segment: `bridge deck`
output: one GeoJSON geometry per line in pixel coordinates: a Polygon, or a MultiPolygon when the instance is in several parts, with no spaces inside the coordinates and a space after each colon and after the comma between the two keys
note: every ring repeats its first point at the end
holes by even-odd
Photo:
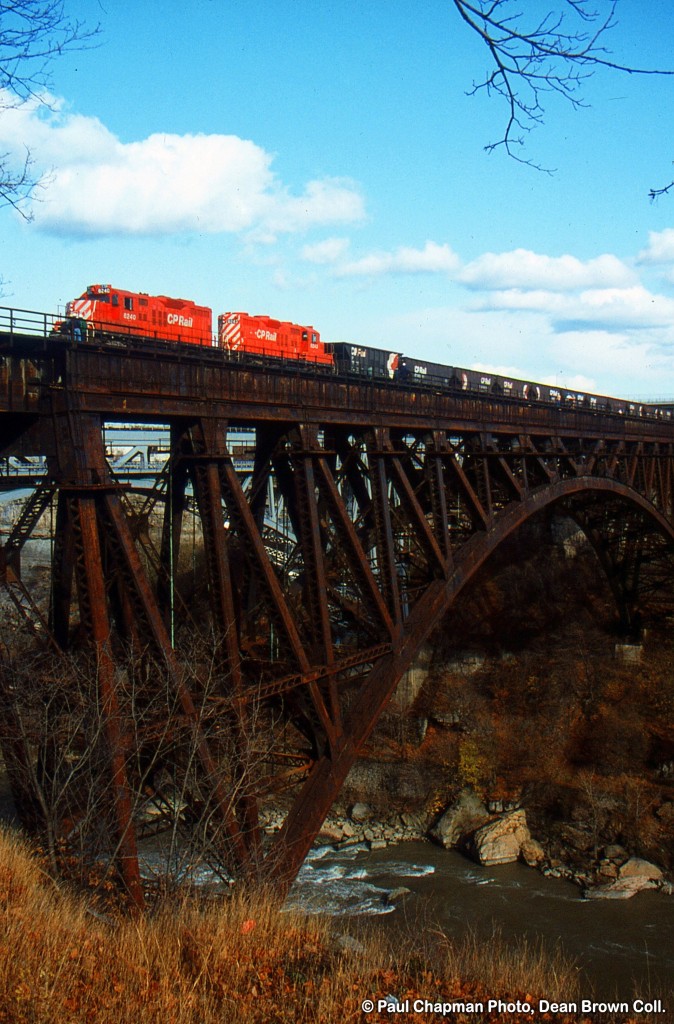
{"type": "Polygon", "coordinates": [[[191,415],[198,403],[202,414],[244,426],[255,422],[293,420],[329,425],[365,427],[379,420],[391,429],[424,430],[430,426],[447,431],[506,432],[594,439],[605,438],[667,442],[674,439],[674,419],[665,415],[619,414],[585,408],[519,400],[491,394],[444,393],[431,386],[397,384],[314,372],[291,362],[270,366],[243,365],[220,351],[154,343],[136,344],[133,348],[90,345],[0,332],[0,414],[49,415],[65,389],[80,411],[95,414],[108,421],[156,423],[191,415]]]}

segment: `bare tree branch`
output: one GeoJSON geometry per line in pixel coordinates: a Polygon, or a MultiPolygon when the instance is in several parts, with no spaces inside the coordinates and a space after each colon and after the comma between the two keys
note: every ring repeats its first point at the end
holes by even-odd
{"type": "Polygon", "coordinates": [[[11,157],[9,153],[0,154],[0,205],[10,205],[20,213],[27,220],[32,219],[32,215],[21,208],[36,186],[37,182],[31,174],[32,161],[29,150],[26,149],[23,165],[14,170],[10,168],[10,161],[11,157]]]}
{"type": "Polygon", "coordinates": [[[501,147],[515,160],[540,169],[545,169],[522,154],[526,135],[544,120],[546,94],[558,94],[576,108],[586,106],[581,93],[583,83],[599,68],[641,75],[673,75],[673,70],[638,68],[611,59],[603,43],[606,36],[617,24],[616,16],[617,0],[604,1],[604,14],[586,0],[565,0],[561,7],[532,22],[529,14],[516,6],[515,0],[452,0],[459,15],[483,42],[488,51],[492,67],[481,81],[474,82],[469,96],[485,90],[488,95],[495,94],[505,100],[508,113],[504,132],[500,138],[486,145],[485,149],[490,153],[501,147]]]}
{"type": "MultiPolygon", "coordinates": [[[[99,31],[98,26],[89,29],[82,21],[69,19],[66,14],[64,0],[0,0],[0,113],[16,107],[30,98],[44,102],[44,94],[50,84],[50,71],[53,61],[64,53],[92,45],[99,31]]],[[[10,205],[28,220],[25,204],[40,180],[33,174],[30,154],[27,150],[24,160],[16,166],[9,153],[0,154],[0,207],[10,205]]]]}
{"type": "Polygon", "coordinates": [[[666,186],[661,188],[654,188],[649,191],[649,198],[652,201],[661,196],[669,193],[674,187],[674,180],[666,186]]]}

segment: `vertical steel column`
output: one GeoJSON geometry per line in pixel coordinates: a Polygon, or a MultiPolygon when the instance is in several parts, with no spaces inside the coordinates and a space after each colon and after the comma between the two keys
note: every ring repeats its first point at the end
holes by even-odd
{"type": "Polygon", "coordinates": [[[313,454],[318,452],[319,447],[316,429],[300,425],[298,430],[297,445],[293,455],[296,502],[298,510],[299,541],[302,551],[304,566],[304,589],[307,599],[311,631],[320,649],[320,657],[324,664],[332,664],[333,652],[330,616],[327,598],[327,578],[317,504],[313,462],[313,454]]]}
{"type": "MultiPolygon", "coordinates": [[[[299,538],[303,553],[305,585],[309,608],[310,626],[321,660],[327,666],[334,664],[334,654],[330,613],[328,602],[328,585],[317,499],[317,489],[314,471],[313,458],[322,456],[316,428],[298,425],[298,447],[294,452],[295,472],[295,490],[297,501],[300,534],[299,538]]],[[[314,706],[323,726],[331,751],[336,750],[342,741],[341,713],[334,674],[330,672],[327,682],[329,706],[325,702],[323,694],[317,683],[312,682],[309,687],[314,706]]]]}
{"type": "Polygon", "coordinates": [[[166,494],[160,554],[161,571],[158,576],[157,589],[157,597],[162,616],[169,634],[172,646],[175,641],[175,574],[179,559],[187,482],[187,469],[180,455],[182,433],[176,425],[171,424],[171,442],[168,462],[166,470],[166,494]]]}
{"type": "Polygon", "coordinates": [[[110,651],[110,630],[99,540],[95,498],[81,495],[70,498],[71,522],[75,523],[79,549],[77,581],[81,608],[86,607],[88,614],[88,626],[95,653],[99,696],[110,760],[113,804],[117,823],[120,870],[133,904],[140,910],[144,905],[135,832],[132,815],[132,804],[126,770],[126,750],[128,746],[124,736],[123,721],[116,690],[114,663],[110,651]]]}
{"type": "Polygon", "coordinates": [[[447,566],[451,567],[453,560],[453,555],[450,524],[447,501],[447,488],[444,471],[443,455],[447,455],[447,444],[446,439],[441,431],[435,430],[427,438],[425,469],[430,493],[431,507],[436,537],[440,538],[440,544],[447,566]]]}
{"type": "Polygon", "coordinates": [[[376,428],[370,432],[368,440],[368,455],[372,493],[372,501],[377,549],[377,558],[381,588],[397,627],[402,623],[402,611],[398,581],[395,544],[391,515],[387,469],[388,453],[385,449],[388,438],[388,431],[376,428]]]}
{"type": "MultiPolygon", "coordinates": [[[[201,419],[194,429],[197,450],[191,458],[186,454],[185,459],[189,463],[203,531],[213,619],[219,649],[225,651],[224,668],[233,700],[229,717],[238,751],[244,751],[250,728],[249,709],[243,702],[243,686],[239,632],[240,625],[236,612],[224,516],[220,466],[222,460],[229,457],[226,446],[226,422],[201,419]]],[[[247,775],[252,767],[242,760],[236,765],[237,785],[242,789],[235,802],[240,810],[242,828],[241,834],[253,863],[259,862],[261,837],[259,827],[257,801],[252,789],[251,780],[247,775]]]]}
{"type": "Polygon", "coordinates": [[[127,741],[115,683],[114,665],[110,649],[111,636],[97,514],[97,502],[103,489],[108,489],[102,434],[102,421],[97,417],[79,415],[73,410],[64,409],[54,414],[55,456],[51,460],[52,477],[61,489],[57,515],[64,537],[57,548],[60,589],[53,606],[57,635],[67,640],[70,600],[69,592],[74,568],[79,601],[81,622],[90,638],[96,659],[97,682],[111,773],[113,807],[118,835],[119,865],[121,874],[134,906],[141,908],[144,903],[126,762],[127,741]]]}

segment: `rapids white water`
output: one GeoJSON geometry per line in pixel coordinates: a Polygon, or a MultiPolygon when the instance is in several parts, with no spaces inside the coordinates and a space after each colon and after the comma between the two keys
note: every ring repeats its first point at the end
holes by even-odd
{"type": "Polygon", "coordinates": [[[627,901],[583,899],[578,886],[568,881],[546,877],[520,863],[489,868],[476,865],[458,853],[421,842],[409,842],[370,852],[364,843],[343,848],[317,847],[311,852],[289,896],[287,905],[335,917],[378,916],[385,928],[415,929],[439,926],[449,936],[459,938],[471,931],[486,941],[497,932],[506,940],[524,938],[533,944],[539,941],[552,950],[558,946],[576,963],[598,997],[629,999],[672,992],[670,1011],[674,1011],[674,897],[654,892],[641,893],[627,901]],[[390,894],[403,886],[411,891],[403,900],[391,901],[390,894]]]}

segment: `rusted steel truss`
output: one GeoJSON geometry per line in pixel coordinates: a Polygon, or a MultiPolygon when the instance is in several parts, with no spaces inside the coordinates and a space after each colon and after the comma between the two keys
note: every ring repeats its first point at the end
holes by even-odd
{"type": "MultiPolygon", "coordinates": [[[[482,406],[450,416],[419,417],[419,401],[407,426],[402,420],[400,396],[368,415],[364,396],[355,415],[321,384],[321,394],[334,399],[329,411],[285,402],[256,414],[241,402],[201,402],[201,386],[170,403],[171,457],[150,501],[119,487],[105,460],[103,436],[106,409],[94,410],[91,396],[53,388],[41,425],[43,449],[49,456],[49,478],[30,500],[0,555],[4,583],[21,579],[20,550],[40,517],[49,513],[55,525],[49,604],[39,614],[40,627],[62,653],[88,643],[94,657],[119,866],[133,901],[143,902],[137,835],[140,802],[147,796],[165,805],[166,776],[183,772],[181,822],[198,821],[214,857],[231,873],[290,885],[353,764],[403,673],[463,588],[505,539],[529,519],[556,505],[587,534],[608,574],[626,633],[638,629],[642,594],[669,592],[674,529],[674,438],[626,430],[623,423],[590,421],[574,432],[558,415],[548,429],[520,410],[502,417],[482,406]],[[263,837],[257,816],[270,791],[289,784],[285,823],[272,839],[263,837]],[[242,475],[234,458],[244,431],[253,469],[242,475]]],[[[28,752],[15,734],[3,744],[17,780],[28,752]]],[[[160,412],[151,401],[146,418],[159,422],[160,412]]],[[[29,800],[17,781],[17,799],[29,800]]]]}

